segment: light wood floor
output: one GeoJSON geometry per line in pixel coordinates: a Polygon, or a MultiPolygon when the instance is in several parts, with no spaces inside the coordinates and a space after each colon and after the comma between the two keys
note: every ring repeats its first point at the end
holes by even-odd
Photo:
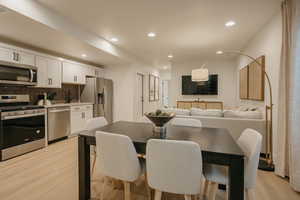
{"type": "MultiPolygon", "coordinates": [[[[78,200],[77,148],[77,138],[72,138],[67,140],[51,145],[44,149],[30,153],[8,161],[0,163],[0,199],[3,200],[78,200]]],[[[287,181],[278,177],[272,173],[260,171],[258,173],[258,180],[256,190],[256,200],[300,200],[300,194],[293,191],[289,186],[287,181]]],[[[116,186],[112,187],[110,180],[106,179],[107,186],[105,190],[105,199],[110,199],[117,200],[122,199],[122,190],[121,186],[116,186]]],[[[92,183],[93,197],[98,198],[101,192],[100,188],[104,178],[96,170],[92,183]]],[[[144,186],[144,182],[141,180],[135,183],[134,192],[134,200],[146,200],[144,186]]],[[[218,190],[217,199],[220,200],[225,199],[225,193],[218,190]]],[[[172,199],[183,199],[181,197],[172,199]]]]}

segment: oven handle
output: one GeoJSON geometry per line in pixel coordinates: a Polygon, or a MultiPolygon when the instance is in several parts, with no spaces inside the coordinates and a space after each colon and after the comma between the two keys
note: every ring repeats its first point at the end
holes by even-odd
{"type": "Polygon", "coordinates": [[[33,114],[28,114],[13,116],[2,116],[2,118],[0,119],[5,120],[16,119],[21,118],[25,118],[29,117],[38,116],[45,115],[45,113],[37,113],[33,114]]]}

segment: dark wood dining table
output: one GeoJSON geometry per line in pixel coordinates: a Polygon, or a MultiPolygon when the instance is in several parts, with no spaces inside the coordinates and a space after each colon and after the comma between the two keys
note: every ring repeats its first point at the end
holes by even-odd
{"type": "MultiPolygon", "coordinates": [[[[166,139],[175,140],[184,140],[193,141],[199,144],[202,152],[203,163],[206,163],[227,166],[228,168],[228,186],[229,200],[244,200],[244,155],[242,151],[228,131],[227,129],[217,128],[208,128],[204,127],[200,128],[177,126],[168,126],[166,139]]],[[[119,121],[97,129],[81,133],[78,140],[79,158],[79,200],[89,200],[91,197],[91,185],[90,162],[90,145],[96,145],[96,131],[103,131],[111,133],[120,134],[129,136],[132,140],[138,154],[146,154],[146,145],[148,140],[154,138],[153,133],[153,125],[149,123],[135,122],[119,121]]]]}

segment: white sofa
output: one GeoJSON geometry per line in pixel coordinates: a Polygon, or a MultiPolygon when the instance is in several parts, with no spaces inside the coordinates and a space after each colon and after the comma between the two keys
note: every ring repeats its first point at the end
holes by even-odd
{"type": "MultiPolygon", "coordinates": [[[[207,110],[207,113],[200,113],[196,114],[193,110],[194,109],[188,110],[180,109],[180,112],[177,112],[177,109],[161,109],[165,112],[174,112],[178,118],[188,118],[199,119],[202,123],[204,128],[205,127],[220,128],[224,128],[228,130],[233,138],[237,140],[241,134],[246,128],[250,128],[255,130],[262,134],[263,138],[262,150],[260,151],[265,154],[266,150],[265,140],[266,134],[266,120],[262,118],[260,119],[253,119],[245,118],[244,114],[243,117],[239,118],[237,116],[233,117],[227,117],[223,115],[220,114],[221,111],[211,110],[207,110]],[[206,114],[210,116],[204,116],[202,115],[207,115],[206,114]]],[[[250,113],[250,117],[251,115],[253,118],[253,113],[250,113]]],[[[258,118],[256,114],[254,117],[258,118]]],[[[263,116],[263,114],[260,115],[263,116]]]]}

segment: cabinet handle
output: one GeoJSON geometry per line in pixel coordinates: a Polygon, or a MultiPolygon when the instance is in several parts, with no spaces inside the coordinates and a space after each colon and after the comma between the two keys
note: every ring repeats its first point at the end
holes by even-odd
{"type": "Polygon", "coordinates": [[[82,116],[83,120],[85,117],[85,113],[83,111],[82,116]]]}
{"type": "Polygon", "coordinates": [[[19,57],[20,57],[18,52],[17,55],[17,61],[19,61],[19,57]]]}
{"type": "Polygon", "coordinates": [[[52,85],[52,78],[50,78],[50,85],[52,85]]]}
{"type": "Polygon", "coordinates": [[[76,82],[76,76],[74,76],[74,82],[76,82]]]}
{"type": "Polygon", "coordinates": [[[16,54],[17,53],[13,52],[13,60],[16,61],[16,54]]]}

